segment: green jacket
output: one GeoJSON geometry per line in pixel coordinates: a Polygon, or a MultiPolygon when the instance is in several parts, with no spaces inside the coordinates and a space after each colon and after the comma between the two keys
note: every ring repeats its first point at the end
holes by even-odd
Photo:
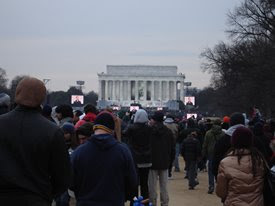
{"type": "Polygon", "coordinates": [[[218,139],[220,139],[224,134],[222,130],[221,126],[217,125],[213,125],[211,129],[210,130],[206,132],[202,149],[202,155],[208,157],[213,157],[214,147],[218,139]]]}

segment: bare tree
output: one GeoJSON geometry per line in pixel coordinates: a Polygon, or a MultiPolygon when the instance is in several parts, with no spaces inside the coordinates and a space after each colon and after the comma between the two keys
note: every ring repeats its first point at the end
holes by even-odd
{"type": "Polygon", "coordinates": [[[275,40],[275,0],[245,0],[242,4],[233,11],[228,14],[228,22],[231,28],[226,32],[229,32],[230,36],[239,41],[242,40],[258,40],[258,39],[271,41],[274,42],[275,40]]]}

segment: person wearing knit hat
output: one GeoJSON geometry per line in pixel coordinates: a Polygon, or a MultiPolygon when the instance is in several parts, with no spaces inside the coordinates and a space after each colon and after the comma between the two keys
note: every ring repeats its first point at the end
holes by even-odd
{"type": "Polygon", "coordinates": [[[137,182],[137,177],[134,162],[130,151],[126,145],[117,141],[114,136],[114,131],[115,125],[113,116],[108,112],[100,112],[97,116],[94,122],[94,135],[87,139],[86,143],[79,146],[72,154],[72,164],[74,175],[71,190],[75,192],[77,203],[80,205],[114,205],[123,206],[125,202],[125,192],[131,192],[136,188],[137,182]]]}
{"type": "Polygon", "coordinates": [[[226,123],[230,123],[230,117],[226,116],[223,117],[223,122],[226,123]]]}
{"type": "Polygon", "coordinates": [[[253,135],[250,129],[243,127],[239,127],[233,132],[231,140],[232,148],[228,152],[225,158],[220,162],[217,179],[216,193],[221,199],[225,206],[237,205],[264,206],[263,191],[265,171],[264,162],[262,154],[253,146],[253,135]]]}
{"type": "Polygon", "coordinates": [[[113,116],[110,113],[106,112],[101,112],[96,118],[94,122],[93,130],[95,131],[98,130],[102,130],[107,133],[109,134],[113,134],[115,128],[115,124],[113,116]]]}
{"type": "Polygon", "coordinates": [[[131,151],[136,165],[139,182],[135,190],[133,197],[130,198],[132,205],[134,196],[135,196],[138,197],[139,191],[141,196],[145,199],[149,198],[148,185],[148,178],[149,170],[152,165],[152,152],[151,148],[152,128],[148,126],[148,117],[147,112],[143,109],[139,109],[136,113],[134,119],[134,124],[130,124],[127,128],[124,134],[127,143],[131,151]]]}
{"type": "Polygon", "coordinates": [[[163,112],[157,110],[153,115],[150,121],[150,124],[152,128],[152,139],[151,143],[152,151],[152,166],[149,171],[148,183],[149,191],[149,198],[153,205],[157,205],[157,181],[159,181],[160,189],[160,193],[161,205],[168,205],[169,201],[169,197],[167,185],[168,181],[168,171],[171,160],[175,157],[175,147],[173,135],[172,131],[166,127],[163,123],[163,112]]]}
{"type": "Polygon", "coordinates": [[[10,96],[5,93],[0,93],[0,115],[8,112],[10,107],[10,96]]]}
{"type": "Polygon", "coordinates": [[[76,129],[76,135],[78,142],[80,145],[85,143],[86,142],[88,138],[90,138],[93,133],[94,133],[93,128],[93,126],[94,124],[90,122],[87,122],[85,123],[76,129]]]}
{"type": "Polygon", "coordinates": [[[17,104],[16,108],[4,115],[0,115],[0,129],[1,133],[0,138],[0,149],[1,163],[4,167],[0,170],[1,183],[0,198],[1,205],[18,205],[22,206],[35,205],[39,206],[46,205],[50,205],[54,197],[66,191],[70,183],[71,175],[69,156],[66,148],[62,130],[57,126],[42,116],[40,106],[44,99],[46,94],[46,88],[41,80],[31,77],[26,77],[18,83],[15,94],[15,101],[17,104]]]}

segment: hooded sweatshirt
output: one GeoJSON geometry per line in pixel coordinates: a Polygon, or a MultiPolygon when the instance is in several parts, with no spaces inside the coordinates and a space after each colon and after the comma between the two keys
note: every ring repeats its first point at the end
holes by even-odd
{"type": "Polygon", "coordinates": [[[76,149],[72,156],[73,174],[74,172],[73,185],[71,189],[75,192],[77,202],[77,206],[108,206],[113,205],[120,206],[124,206],[125,196],[125,192],[133,190],[137,183],[137,178],[135,168],[131,154],[126,145],[117,141],[113,135],[105,134],[93,135],[87,142],[76,149]]]}

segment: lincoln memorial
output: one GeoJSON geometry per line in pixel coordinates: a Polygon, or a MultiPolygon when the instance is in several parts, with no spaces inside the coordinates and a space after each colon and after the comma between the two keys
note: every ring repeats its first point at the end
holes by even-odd
{"type": "Polygon", "coordinates": [[[114,105],[126,107],[133,103],[138,103],[145,107],[165,107],[169,100],[184,100],[184,86],[185,75],[177,72],[177,66],[158,66],[136,65],[107,65],[107,73],[98,73],[99,85],[98,90],[99,98],[98,104],[101,108],[105,105],[114,105]]]}

